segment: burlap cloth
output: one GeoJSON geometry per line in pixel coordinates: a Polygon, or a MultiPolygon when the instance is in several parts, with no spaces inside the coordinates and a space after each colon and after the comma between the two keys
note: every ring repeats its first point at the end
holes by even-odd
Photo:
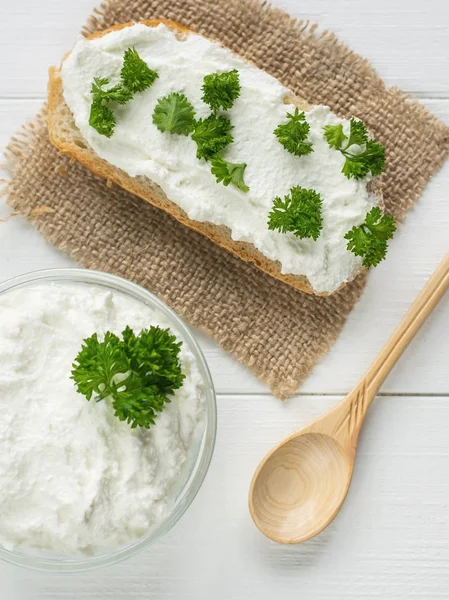
{"type": "MultiPolygon", "coordinates": [[[[110,187],[77,164],[71,164],[53,148],[48,140],[44,112],[11,141],[7,157],[12,178],[8,185],[9,203],[17,212],[30,218],[49,241],[87,267],[115,273],[135,281],[156,293],[188,321],[206,331],[237,359],[250,368],[280,397],[291,395],[308,374],[314,364],[333,344],[364,287],[364,277],[360,277],[337,294],[327,298],[314,297],[294,290],[229,254],[201,236],[183,227],[170,217],[115,186],[110,187]]],[[[387,149],[387,166],[384,176],[384,196],[387,211],[400,220],[419,197],[430,178],[440,167],[449,150],[449,128],[430,115],[424,107],[407,99],[398,89],[387,89],[367,62],[338,41],[332,33],[317,33],[314,25],[294,20],[281,11],[249,0],[110,0],[90,18],[84,32],[90,33],[117,23],[150,18],[170,18],[222,43],[267,71],[309,102],[329,105],[340,116],[358,115],[387,149]]]]}

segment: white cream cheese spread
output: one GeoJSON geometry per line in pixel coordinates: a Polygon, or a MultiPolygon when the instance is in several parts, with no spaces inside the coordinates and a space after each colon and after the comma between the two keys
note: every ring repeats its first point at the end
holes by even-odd
{"type": "Polygon", "coordinates": [[[80,39],[61,67],[64,97],[84,138],[99,156],[131,176],[145,176],[159,185],[170,200],[179,205],[192,220],[228,226],[234,240],[250,242],[269,259],[280,262],[283,273],[305,275],[316,292],[332,292],[353,276],[361,264],[361,259],[347,250],[344,235],[355,225],[361,225],[368,211],[377,203],[377,198],[366,189],[369,178],[363,180],[347,179],[341,172],[345,159],[340,152],[330,148],[323,135],[324,125],[343,123],[345,132],[349,131],[349,122],[340,119],[324,106],[316,106],[305,112],[310,127],[309,138],[315,151],[306,156],[293,156],[281,145],[273,132],[278,125],[286,122],[286,113],[294,111],[294,106],[283,102],[290,91],[268,74],[249,64],[221,46],[195,34],[189,34],[181,39],[163,24],[154,28],[136,24],[92,40],[80,39]],[[210,163],[196,158],[196,143],[189,137],[160,132],[152,122],[152,114],[158,99],[172,92],[184,93],[193,104],[198,118],[209,116],[210,108],[201,100],[204,75],[238,69],[242,93],[227,114],[232,121],[234,142],[226,148],[224,156],[228,161],[247,164],[244,180],[251,190],[246,193],[231,185],[227,187],[217,183],[210,170],[210,163]],[[94,77],[108,77],[111,85],[119,82],[124,50],[134,46],[141,57],[159,76],[151,87],[123,106],[113,108],[118,122],[111,139],[101,135],[88,124],[92,98],[91,87],[94,77]],[[316,190],[322,197],[323,228],[319,239],[300,239],[293,234],[267,230],[267,221],[274,197],[287,195],[291,188],[298,185],[316,190]]]}
{"type": "Polygon", "coordinates": [[[9,550],[40,552],[71,556],[96,553],[124,546],[134,541],[166,517],[204,430],[205,422],[205,397],[202,380],[195,358],[185,343],[181,346],[180,361],[186,378],[150,429],[134,429],[117,418],[109,401],[89,402],[76,389],[70,377],[72,364],[81,347],[82,340],[97,331],[101,337],[108,330],[119,334],[128,324],[137,332],[152,325],[169,326],[163,315],[128,296],[99,287],[61,282],[43,285],[39,284],[0,295],[0,545],[9,550]]]}

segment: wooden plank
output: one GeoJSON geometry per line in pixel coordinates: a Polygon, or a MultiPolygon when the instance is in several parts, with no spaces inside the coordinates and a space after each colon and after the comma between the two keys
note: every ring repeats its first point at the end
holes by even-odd
{"type": "Polygon", "coordinates": [[[0,70],[2,77],[0,97],[44,97],[46,93],[47,73],[50,65],[58,64],[65,53],[75,41],[88,16],[95,6],[100,3],[95,0],[77,0],[69,3],[56,0],[45,0],[45,2],[35,2],[31,0],[19,0],[7,8],[7,13],[4,13],[0,27],[0,70]]]}
{"type": "Polygon", "coordinates": [[[332,31],[353,50],[369,60],[387,85],[395,85],[406,91],[418,93],[422,97],[432,95],[449,96],[449,79],[443,75],[447,67],[448,52],[449,12],[445,0],[430,0],[424,4],[418,1],[400,0],[377,0],[373,3],[369,0],[341,0],[334,2],[327,0],[275,0],[274,4],[296,17],[308,19],[319,24],[321,29],[328,29],[332,31]]]}
{"type": "MultiPolygon", "coordinates": [[[[302,393],[345,393],[351,388],[370,363],[409,306],[431,272],[448,249],[449,209],[447,194],[449,187],[449,162],[430,184],[415,210],[411,212],[392,244],[387,260],[374,270],[370,276],[367,289],[361,301],[355,309],[334,348],[317,366],[302,388],[302,393]]],[[[447,375],[447,358],[449,354],[449,337],[446,332],[449,319],[449,301],[444,300],[419,334],[383,387],[384,393],[449,394],[449,379],[447,375]]],[[[3,280],[21,273],[43,268],[74,266],[74,262],[48,245],[32,227],[18,217],[0,225],[0,278],[3,280]]],[[[218,393],[262,393],[268,391],[252,374],[219,348],[216,343],[200,333],[200,341],[211,369],[218,393]]],[[[0,101],[0,149],[5,146],[10,136],[26,118],[30,118],[39,108],[40,100],[8,101],[0,101]]],[[[449,124],[449,100],[426,100],[427,106],[449,124]]],[[[7,210],[0,199],[0,215],[5,214],[7,210]]]]}
{"type": "Polygon", "coordinates": [[[182,519],[163,540],[128,562],[92,573],[73,575],[70,579],[23,571],[1,563],[2,600],[77,600],[81,598],[124,600],[172,599],[195,600],[225,600],[251,598],[270,600],[275,597],[344,600],[379,599],[398,600],[447,598],[449,586],[449,521],[447,517],[449,508],[449,439],[444,424],[449,418],[448,398],[381,398],[374,402],[360,441],[356,468],[349,496],[336,521],[322,535],[301,546],[281,546],[266,540],[254,527],[247,509],[247,489],[253,471],[264,452],[294,427],[304,424],[335,403],[337,398],[300,397],[284,406],[266,397],[219,397],[219,424],[216,451],[208,476],[194,503],[182,519]]]}
{"type": "MultiPolygon", "coordinates": [[[[449,20],[449,12],[444,0],[429,0],[424,4],[407,0],[378,0],[374,3],[370,0],[341,0],[337,3],[326,0],[275,0],[274,4],[282,8],[294,16],[318,22],[322,29],[331,29],[354,50],[371,61],[379,73],[389,85],[396,85],[405,90],[423,95],[449,96],[449,78],[444,75],[447,71],[449,20]]],[[[2,84],[0,92],[1,97],[43,97],[45,93],[48,66],[57,63],[74,42],[89,13],[98,2],[94,0],[78,0],[69,4],[55,0],[47,0],[43,3],[30,0],[18,0],[9,6],[2,22],[0,41],[0,71],[2,75],[2,84]]]]}

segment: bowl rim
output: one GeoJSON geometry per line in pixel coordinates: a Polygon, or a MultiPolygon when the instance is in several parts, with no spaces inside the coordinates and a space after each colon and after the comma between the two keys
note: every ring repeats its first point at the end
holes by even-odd
{"type": "Polygon", "coordinates": [[[76,267],[43,269],[29,272],[6,280],[0,283],[0,296],[19,288],[38,283],[66,282],[98,285],[116,290],[157,309],[166,316],[169,322],[183,338],[194,355],[204,383],[205,393],[206,419],[205,427],[194,465],[187,478],[171,512],[168,517],[149,531],[146,535],[127,546],[97,556],[63,557],[49,557],[16,553],[0,547],[0,559],[12,564],[34,570],[66,573],[84,571],[115,564],[133,556],[157,542],[176,524],[194,500],[207,474],[215,447],[217,424],[217,410],[216,395],[210,371],[201,349],[189,328],[179,315],[156,295],[141,286],[122,277],[96,270],[76,267]]]}

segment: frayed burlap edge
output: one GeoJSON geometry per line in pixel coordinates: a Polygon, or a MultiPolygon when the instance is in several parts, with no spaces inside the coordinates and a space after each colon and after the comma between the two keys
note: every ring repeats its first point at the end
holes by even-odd
{"type": "Polygon", "coordinates": [[[37,226],[39,231],[45,235],[45,220],[41,221],[39,219],[47,214],[55,212],[52,208],[44,204],[38,207],[24,211],[20,210],[16,211],[14,207],[13,199],[10,200],[11,185],[17,170],[21,165],[33,151],[33,144],[37,138],[39,132],[46,129],[47,111],[47,105],[45,102],[34,120],[27,121],[22,126],[11,138],[3,153],[4,162],[0,163],[0,167],[11,175],[7,178],[0,179],[0,198],[6,197],[6,203],[14,210],[4,218],[0,219],[0,223],[5,222],[17,216],[22,216],[37,226]]]}

